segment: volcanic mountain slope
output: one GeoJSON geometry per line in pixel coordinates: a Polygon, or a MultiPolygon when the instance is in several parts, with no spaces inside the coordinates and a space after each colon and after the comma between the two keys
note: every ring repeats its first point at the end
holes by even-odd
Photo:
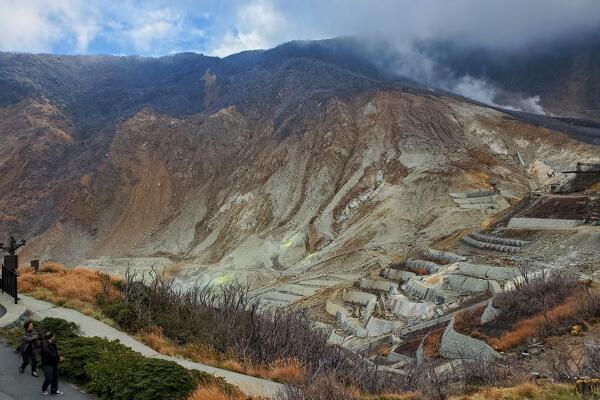
{"type": "Polygon", "coordinates": [[[31,238],[22,258],[54,259],[71,264],[84,263],[119,271],[127,267],[169,266],[187,279],[228,274],[260,280],[318,270],[345,272],[360,271],[379,258],[392,259],[464,228],[475,227],[488,217],[490,211],[460,208],[447,193],[479,188],[494,189],[499,193],[496,212],[521,198],[532,187],[549,183],[551,174],[582,160],[598,160],[599,146],[582,143],[564,134],[523,123],[500,112],[426,90],[389,83],[368,65],[342,58],[323,59],[283,55],[279,53],[241,53],[234,61],[187,55],[160,60],[35,56],[4,56],[1,78],[6,87],[0,122],[0,229],[31,238]],[[36,62],[7,60],[13,57],[32,57],[36,62]],[[47,72],[31,66],[46,63],[47,72]]]}

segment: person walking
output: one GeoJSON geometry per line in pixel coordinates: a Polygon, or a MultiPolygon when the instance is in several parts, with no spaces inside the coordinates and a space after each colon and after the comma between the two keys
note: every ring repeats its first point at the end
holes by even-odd
{"type": "Polygon", "coordinates": [[[19,373],[24,373],[27,366],[31,361],[31,371],[33,377],[38,377],[37,370],[37,358],[39,351],[40,338],[37,332],[34,328],[33,322],[29,320],[24,323],[24,333],[22,337],[22,342],[20,347],[20,351],[22,355],[23,361],[19,369],[19,373]]]}
{"type": "Polygon", "coordinates": [[[46,395],[48,394],[53,395],[62,395],[63,393],[58,390],[58,365],[62,358],[59,354],[55,335],[53,332],[46,332],[44,341],[42,343],[41,359],[43,372],[44,372],[45,379],[42,386],[42,393],[46,395]],[[48,386],[50,386],[50,394],[48,391],[48,386]]]}

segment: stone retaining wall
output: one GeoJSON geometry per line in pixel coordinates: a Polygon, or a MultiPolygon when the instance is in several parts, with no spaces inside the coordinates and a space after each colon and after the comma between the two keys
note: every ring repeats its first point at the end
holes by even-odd
{"type": "Polygon", "coordinates": [[[380,336],[391,332],[401,323],[398,321],[386,320],[378,318],[371,316],[366,326],[366,331],[367,329],[368,336],[373,336],[371,337],[380,336]]]}
{"type": "Polygon", "coordinates": [[[520,247],[504,245],[492,243],[484,242],[474,239],[468,236],[466,236],[461,240],[465,243],[471,246],[483,249],[493,250],[498,251],[512,253],[518,252],[520,249],[520,247]]]}
{"type": "Polygon", "coordinates": [[[387,268],[383,273],[383,277],[390,279],[404,281],[406,282],[412,278],[418,276],[413,272],[408,271],[389,268],[387,268]]]}
{"type": "Polygon", "coordinates": [[[507,281],[519,275],[519,271],[515,268],[505,267],[500,267],[482,264],[476,264],[465,262],[459,262],[455,264],[460,272],[463,274],[481,278],[491,279],[499,281],[507,281]]]}
{"type": "Polygon", "coordinates": [[[371,301],[376,301],[378,297],[373,294],[354,290],[343,290],[343,301],[345,302],[358,303],[363,305],[367,305],[371,301]]]}
{"type": "Polygon", "coordinates": [[[486,279],[482,279],[458,274],[445,275],[444,280],[452,290],[460,292],[486,292],[488,289],[488,282],[486,279]]]}
{"type": "Polygon", "coordinates": [[[442,266],[436,263],[428,261],[415,259],[407,259],[403,264],[410,270],[415,270],[423,268],[430,274],[437,272],[442,266]]]}
{"type": "Polygon", "coordinates": [[[446,293],[438,287],[428,287],[424,285],[416,279],[410,279],[406,284],[402,286],[402,290],[419,299],[429,301],[434,301],[436,297],[443,297],[447,302],[447,293],[446,293]]]}
{"type": "Polygon", "coordinates": [[[454,318],[453,318],[443,333],[440,343],[440,354],[444,357],[450,359],[468,359],[489,360],[500,356],[494,349],[482,341],[476,339],[459,333],[453,328],[454,322],[454,318]]]}
{"type": "Polygon", "coordinates": [[[486,196],[484,197],[459,198],[454,199],[457,203],[461,205],[478,204],[494,204],[496,200],[496,196],[486,196]]]}
{"type": "Polygon", "coordinates": [[[461,256],[457,254],[450,252],[428,248],[425,252],[426,256],[434,260],[439,261],[450,263],[453,263],[461,261],[465,261],[468,259],[464,256],[461,256]]]}
{"type": "Polygon", "coordinates": [[[365,289],[377,290],[382,291],[389,292],[393,289],[398,289],[398,283],[394,282],[375,279],[367,278],[361,278],[359,281],[359,287],[365,289]]]}
{"type": "Polygon", "coordinates": [[[366,329],[359,323],[357,319],[352,318],[348,317],[346,313],[338,312],[336,318],[342,329],[348,333],[360,337],[367,337],[368,333],[366,329]]]}
{"type": "Polygon", "coordinates": [[[390,297],[390,307],[391,311],[398,315],[409,317],[423,316],[432,312],[434,307],[433,303],[422,303],[414,302],[402,295],[395,295],[390,297]]]}
{"type": "Polygon", "coordinates": [[[484,234],[479,232],[473,232],[470,236],[475,239],[484,242],[493,243],[502,245],[511,246],[521,247],[526,245],[530,242],[516,239],[498,237],[491,235],[484,234]]]}
{"type": "Polygon", "coordinates": [[[481,317],[481,323],[486,323],[495,319],[500,315],[500,310],[494,308],[492,304],[493,303],[493,299],[491,299],[488,303],[488,304],[481,317]]]}

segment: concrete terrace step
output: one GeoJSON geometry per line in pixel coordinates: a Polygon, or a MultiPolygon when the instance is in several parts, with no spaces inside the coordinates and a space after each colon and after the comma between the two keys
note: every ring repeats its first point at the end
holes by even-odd
{"type": "Polygon", "coordinates": [[[82,314],[74,310],[56,306],[50,303],[37,300],[27,296],[22,296],[22,305],[33,313],[33,319],[42,319],[46,317],[61,318],[79,325],[83,335],[87,337],[101,337],[111,340],[118,340],[131,349],[149,357],[154,357],[172,361],[187,368],[206,372],[225,379],[229,383],[237,386],[245,393],[252,396],[261,396],[274,399],[283,388],[281,384],[267,380],[249,376],[170,356],[160,355],[154,350],[124,333],[102,322],[82,314]]]}

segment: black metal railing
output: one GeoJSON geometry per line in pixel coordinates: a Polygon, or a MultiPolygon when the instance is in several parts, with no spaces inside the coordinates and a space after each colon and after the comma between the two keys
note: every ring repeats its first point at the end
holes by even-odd
{"type": "Polygon", "coordinates": [[[1,289],[3,293],[8,293],[12,298],[13,296],[16,304],[18,303],[18,296],[17,281],[18,273],[13,269],[2,264],[2,270],[1,289]]]}

